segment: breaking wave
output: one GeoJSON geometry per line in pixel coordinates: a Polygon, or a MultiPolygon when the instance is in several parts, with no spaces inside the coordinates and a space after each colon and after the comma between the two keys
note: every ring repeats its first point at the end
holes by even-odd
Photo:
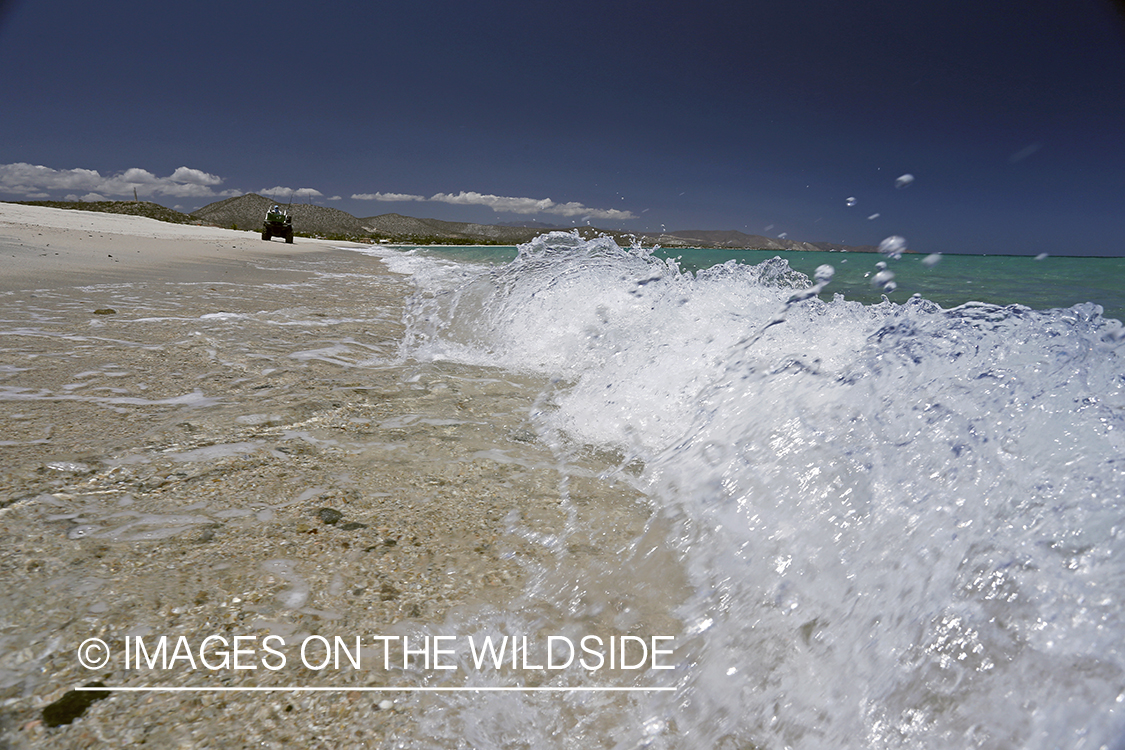
{"type": "MultiPolygon", "coordinates": [[[[554,232],[520,248],[517,259],[501,268],[390,253],[391,268],[411,274],[418,290],[408,308],[403,357],[498,367],[544,376],[549,384],[532,409],[531,422],[563,461],[590,449],[615,457],[613,474],[641,489],[661,519],[662,545],[686,580],[666,605],[680,624],[678,669],[663,678],[676,692],[630,700],[607,720],[604,708],[509,697],[451,704],[479,747],[512,747],[531,736],[528,722],[576,727],[556,744],[580,747],[611,725],[618,746],[803,748],[848,747],[1119,747],[1125,732],[1125,391],[1121,325],[1090,304],[1050,311],[972,303],[948,310],[921,298],[867,306],[827,296],[780,258],[753,267],[732,262],[691,274],[640,249],[554,232]]],[[[650,553],[651,533],[621,554],[637,565],[650,553]]],[[[559,592],[553,604],[567,616],[580,617],[575,597],[559,592]]]]}

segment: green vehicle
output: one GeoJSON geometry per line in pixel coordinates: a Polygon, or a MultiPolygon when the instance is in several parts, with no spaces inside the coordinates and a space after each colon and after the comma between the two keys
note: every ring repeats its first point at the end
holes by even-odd
{"type": "Polygon", "coordinates": [[[286,210],[275,204],[266,215],[262,232],[262,239],[268,241],[275,236],[285,238],[286,243],[293,244],[293,233],[292,218],[286,210]]]}

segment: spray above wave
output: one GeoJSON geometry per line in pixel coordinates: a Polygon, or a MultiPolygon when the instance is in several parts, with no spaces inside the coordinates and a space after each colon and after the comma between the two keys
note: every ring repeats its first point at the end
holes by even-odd
{"type": "Polygon", "coordinates": [[[657,715],[668,745],[783,747],[1036,747],[1112,745],[1125,731],[1125,620],[1119,603],[1125,598],[1125,374],[1119,323],[1102,319],[1093,305],[1046,311],[972,304],[947,311],[922,299],[874,305],[816,298],[812,282],[779,259],[753,267],[730,263],[692,275],[642,250],[554,233],[531,243],[506,267],[414,268],[421,289],[410,306],[406,353],[418,359],[448,359],[538,373],[553,379],[534,416],[547,441],[604,446],[643,463],[643,487],[672,527],[668,540],[688,574],[694,594],[677,605],[691,659],[679,673],[679,698],[647,703],[622,724],[643,725],[657,715]]]}

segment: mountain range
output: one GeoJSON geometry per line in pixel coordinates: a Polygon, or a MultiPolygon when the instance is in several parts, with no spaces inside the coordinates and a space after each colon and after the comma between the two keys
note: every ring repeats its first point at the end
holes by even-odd
{"type": "MultiPolygon", "coordinates": [[[[526,242],[545,232],[571,228],[553,226],[535,222],[513,222],[491,225],[416,218],[393,213],[361,218],[333,208],[308,204],[293,204],[290,208],[297,233],[323,237],[425,244],[490,244],[511,245],[526,242]]],[[[683,230],[668,232],[625,232],[584,226],[574,228],[583,236],[610,235],[623,244],[629,244],[634,240],[663,247],[691,247],[737,249],[876,252],[875,246],[848,246],[837,243],[814,243],[767,237],[730,230],[683,230]]],[[[259,226],[265,213],[276,202],[257,194],[246,194],[204,206],[190,215],[209,224],[226,227],[250,228],[259,226]]]]}
{"type": "MultiPolygon", "coordinates": [[[[557,227],[532,221],[490,225],[410,217],[392,213],[360,218],[335,208],[308,204],[289,205],[296,235],[365,242],[436,244],[513,245],[524,243],[548,231],[577,231],[585,238],[607,234],[624,246],[637,242],[664,247],[820,251],[877,252],[875,246],[848,246],[836,243],[806,242],[752,235],[732,230],[681,230],[669,232],[627,232],[589,227],[557,227]]],[[[277,201],[258,194],[250,193],[211,203],[187,215],[148,201],[61,202],[55,201],[29,201],[25,203],[63,208],[143,215],[171,222],[201,224],[243,230],[260,230],[266,213],[277,201]]]]}

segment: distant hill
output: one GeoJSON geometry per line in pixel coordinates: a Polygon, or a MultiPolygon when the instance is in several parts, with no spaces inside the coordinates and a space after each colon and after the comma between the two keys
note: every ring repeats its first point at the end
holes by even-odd
{"type": "Polygon", "coordinates": [[[502,222],[498,222],[496,226],[509,227],[516,227],[542,229],[551,231],[560,230],[568,230],[572,226],[555,225],[533,220],[524,220],[526,221],[502,222]]]}
{"type": "Polygon", "coordinates": [[[878,247],[873,245],[852,246],[844,245],[839,243],[819,242],[811,243],[818,250],[830,252],[865,252],[874,253],[878,252],[878,247]]]}
{"type": "MultiPolygon", "coordinates": [[[[560,228],[534,221],[488,225],[410,217],[395,213],[359,218],[337,209],[306,204],[293,204],[291,208],[296,234],[333,238],[346,238],[361,241],[384,241],[425,244],[476,244],[513,245],[527,242],[539,235],[560,228]]],[[[831,250],[874,251],[876,248],[853,248],[831,243],[810,243],[752,235],[737,231],[692,230],[658,233],[636,233],[605,230],[590,227],[576,229],[584,238],[605,234],[615,238],[620,244],[627,245],[637,239],[645,243],[669,247],[700,247],[738,249],[825,251],[831,250]]],[[[243,229],[259,228],[266,212],[276,201],[257,194],[247,194],[207,205],[191,214],[194,218],[218,226],[243,229]]]]}
{"type": "MultiPolygon", "coordinates": [[[[535,221],[490,225],[410,217],[393,213],[359,218],[338,209],[308,204],[290,205],[296,235],[367,242],[385,241],[402,243],[508,245],[525,243],[542,234],[560,229],[535,221]]],[[[180,224],[200,224],[253,231],[260,230],[266,213],[278,201],[256,194],[246,194],[209,204],[188,215],[148,201],[110,201],[88,202],[24,201],[19,203],[69,209],[139,215],[180,224]]],[[[668,248],[687,247],[774,250],[876,252],[877,248],[870,246],[851,247],[835,243],[811,243],[753,235],[731,230],[685,230],[657,233],[611,231],[590,227],[574,229],[584,238],[608,234],[624,247],[637,241],[668,248]]]]}
{"type": "MultiPolygon", "coordinates": [[[[433,219],[419,219],[393,214],[359,218],[338,209],[307,204],[294,204],[288,207],[293,217],[294,229],[298,235],[353,239],[361,241],[382,240],[425,243],[469,243],[510,244],[528,241],[542,232],[532,229],[450,222],[433,219]]],[[[208,224],[227,228],[258,229],[266,213],[278,201],[256,194],[246,194],[207,205],[193,212],[192,216],[208,224]]]]}
{"type": "Polygon", "coordinates": [[[469,242],[487,244],[516,244],[529,241],[547,230],[529,228],[444,221],[435,219],[420,219],[391,213],[365,218],[361,220],[367,231],[380,237],[400,241],[455,241],[463,243],[469,242]]]}
{"type": "MultiPolygon", "coordinates": [[[[210,225],[247,230],[260,230],[266,213],[278,201],[256,194],[246,194],[209,204],[193,212],[192,216],[210,225]]],[[[323,236],[333,238],[348,236],[360,236],[367,233],[360,220],[348,213],[332,208],[307,204],[294,204],[289,207],[294,223],[294,228],[298,234],[323,236]]]]}
{"type": "Polygon", "coordinates": [[[644,233],[643,237],[663,247],[707,247],[741,249],[818,251],[822,249],[814,244],[783,239],[773,239],[732,230],[680,230],[666,233],[644,233]]]}

